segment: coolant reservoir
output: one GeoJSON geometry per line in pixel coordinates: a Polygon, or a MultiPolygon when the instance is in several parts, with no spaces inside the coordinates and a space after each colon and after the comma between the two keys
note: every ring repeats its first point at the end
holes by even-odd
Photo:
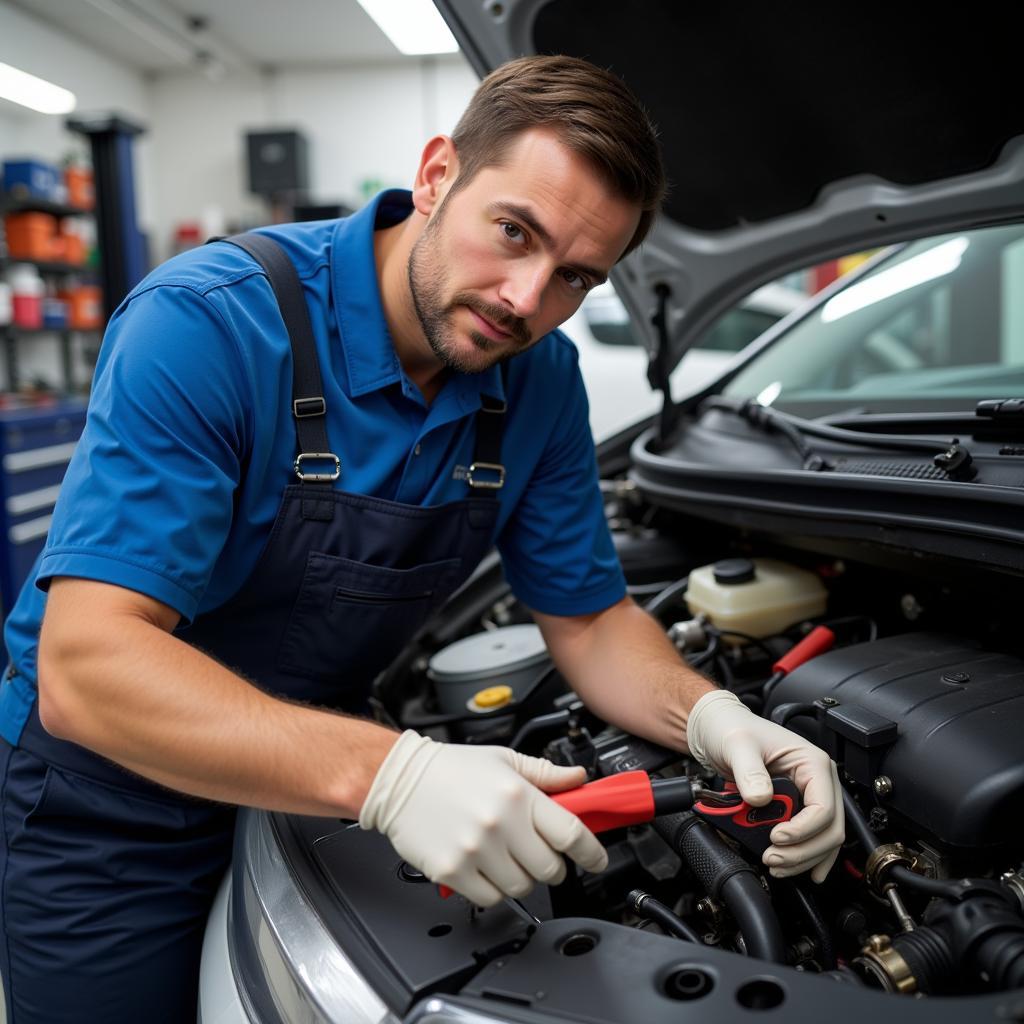
{"type": "Polygon", "coordinates": [[[438,706],[444,713],[479,712],[489,711],[525,694],[549,660],[547,649],[539,628],[533,623],[506,626],[467,637],[453,643],[433,655],[429,662],[427,675],[435,683],[438,706]],[[501,699],[507,689],[508,696],[501,699]]]}
{"type": "Polygon", "coordinates": [[[826,608],[827,592],[818,575],[779,560],[737,558],[724,560],[691,570],[684,599],[693,615],[704,614],[713,625],[722,630],[733,630],[761,638],[779,633],[801,620],[822,615],[826,608]]]}

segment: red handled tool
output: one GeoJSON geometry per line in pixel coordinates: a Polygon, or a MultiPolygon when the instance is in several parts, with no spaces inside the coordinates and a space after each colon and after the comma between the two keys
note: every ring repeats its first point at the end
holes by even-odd
{"type": "Polygon", "coordinates": [[[593,833],[649,822],[660,815],[689,810],[697,800],[712,793],[700,784],[688,778],[651,779],[643,770],[634,770],[610,776],[561,793],[550,794],[551,799],[580,818],[593,833]]]}
{"type": "MultiPolygon", "coordinates": [[[[721,831],[734,838],[749,850],[759,856],[771,845],[770,833],[775,826],[792,818],[803,806],[800,791],[792,781],[785,777],[772,778],[774,793],[773,799],[767,805],[755,807],[740,799],[732,805],[715,805],[698,801],[692,809],[721,831]]],[[[728,782],[722,795],[734,794],[740,796],[734,783],[728,782]]]]}
{"type": "MultiPolygon", "coordinates": [[[[560,793],[549,794],[554,801],[579,817],[591,832],[596,833],[648,822],[661,815],[690,809],[702,796],[713,800],[714,792],[687,778],[652,779],[643,770],[635,770],[606,777],[560,793]]],[[[439,886],[440,895],[446,899],[452,891],[448,886],[439,886]]]]}
{"type": "Polygon", "coordinates": [[[707,789],[699,782],[687,778],[651,779],[642,771],[633,771],[602,779],[562,793],[550,795],[552,799],[578,816],[589,829],[596,833],[616,828],[648,822],[659,816],[691,809],[759,856],[771,845],[769,834],[777,824],[789,820],[802,809],[802,797],[796,785],[787,777],[772,778],[774,797],[767,805],[756,807],[742,800],[734,783],[727,783],[723,791],[707,789]]]}
{"type": "MultiPolygon", "coordinates": [[[[734,784],[728,782],[724,791],[710,790],[699,782],[685,777],[651,779],[642,769],[606,777],[562,793],[549,794],[554,801],[580,818],[591,832],[597,833],[648,822],[659,816],[692,809],[718,828],[735,838],[753,852],[760,854],[770,845],[769,833],[774,826],[796,814],[803,807],[799,790],[787,777],[773,778],[775,798],[765,807],[754,807],[742,800],[734,784]]],[[[446,899],[453,891],[443,884],[438,890],[446,899]]]]}

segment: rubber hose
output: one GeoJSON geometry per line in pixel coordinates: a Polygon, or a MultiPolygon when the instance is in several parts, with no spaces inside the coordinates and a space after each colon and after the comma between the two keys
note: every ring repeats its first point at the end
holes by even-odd
{"type": "Polygon", "coordinates": [[[887,869],[888,876],[895,882],[904,884],[921,892],[928,895],[954,900],[959,900],[964,892],[963,883],[928,878],[919,874],[900,864],[895,864],[887,869]]]}
{"type": "Polygon", "coordinates": [[[935,929],[926,926],[917,928],[912,932],[896,935],[892,940],[892,944],[908,965],[920,991],[930,995],[953,991],[958,972],[958,965],[951,949],[949,939],[935,929]]]}
{"type": "Polygon", "coordinates": [[[653,921],[677,938],[699,944],[703,943],[700,936],[683,920],[667,906],[641,890],[635,889],[628,894],[627,903],[640,917],[653,921]]]}
{"type": "Polygon", "coordinates": [[[712,897],[721,898],[739,927],[746,949],[751,956],[780,963],[787,962],[788,948],[769,896],[762,886],[757,871],[721,839],[715,830],[693,813],[659,816],[654,823],[655,829],[684,860],[712,897]]]}
{"type": "Polygon", "coordinates": [[[784,726],[794,717],[798,715],[814,715],[816,710],[815,705],[811,703],[797,702],[789,702],[776,706],[769,717],[773,723],[784,726]]]}

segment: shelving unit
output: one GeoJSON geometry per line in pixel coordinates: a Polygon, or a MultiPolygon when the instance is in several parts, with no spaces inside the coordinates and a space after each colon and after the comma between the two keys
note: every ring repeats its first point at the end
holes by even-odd
{"type": "MultiPolygon", "coordinates": [[[[0,325],[0,330],[5,364],[7,388],[11,391],[17,391],[22,378],[19,369],[19,341],[40,337],[55,337],[59,340],[60,356],[64,392],[70,395],[77,392],[74,374],[73,339],[78,336],[94,336],[100,333],[100,328],[51,327],[27,328],[15,325],[0,325]]],[[[50,214],[57,217],[94,217],[96,211],[29,196],[0,195],[0,216],[9,213],[34,212],[50,214]]],[[[0,257],[0,274],[13,264],[25,264],[33,266],[44,276],[53,278],[77,275],[98,275],[98,268],[86,265],[5,257],[0,257]]]]}
{"type": "Polygon", "coordinates": [[[0,213],[19,212],[37,212],[48,213],[58,217],[75,216],[94,216],[94,210],[49,201],[41,198],[28,196],[6,195],[0,197],[0,213]]]}
{"type": "Polygon", "coordinates": [[[14,264],[26,264],[34,266],[42,273],[53,275],[96,274],[96,269],[85,265],[80,265],[57,262],[52,262],[24,259],[14,259],[3,256],[0,260],[0,272],[14,264]]]}

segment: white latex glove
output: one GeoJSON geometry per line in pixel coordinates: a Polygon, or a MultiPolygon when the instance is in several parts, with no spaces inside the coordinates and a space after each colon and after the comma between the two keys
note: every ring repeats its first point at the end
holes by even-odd
{"type": "Polygon", "coordinates": [[[744,801],[760,807],[771,801],[771,775],[787,775],[802,792],[804,808],[789,821],[778,824],[770,834],[772,844],[762,858],[773,876],[783,878],[810,870],[813,881],[821,883],[833,865],[845,836],[845,821],[841,789],[835,765],[824,751],[791,731],[753,714],[733,693],[719,689],[701,696],[689,714],[685,735],[690,752],[702,765],[734,781],[744,801]]]}
{"type": "Polygon", "coordinates": [[[479,906],[490,906],[507,896],[524,897],[538,882],[559,883],[565,876],[564,852],[587,871],[600,872],[608,865],[605,849],[580,819],[543,794],[571,789],[585,782],[584,769],[563,767],[498,746],[474,747],[435,742],[410,730],[403,733],[379,768],[359,816],[360,827],[384,832],[400,855],[434,882],[454,889],[479,906]]]}

